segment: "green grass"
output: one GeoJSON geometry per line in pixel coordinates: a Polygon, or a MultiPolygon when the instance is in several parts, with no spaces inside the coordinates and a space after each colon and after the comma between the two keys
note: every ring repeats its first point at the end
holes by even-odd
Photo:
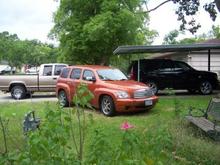
{"type": "MultiPolygon", "coordinates": [[[[116,146],[120,144],[120,139],[124,133],[120,128],[121,123],[127,121],[136,127],[133,130],[143,138],[143,144],[146,149],[145,151],[148,158],[147,162],[150,164],[206,164],[220,164],[220,159],[219,155],[220,151],[220,143],[210,139],[202,132],[185,121],[184,117],[188,112],[188,107],[192,106],[205,109],[207,107],[210,97],[208,96],[197,96],[195,97],[175,97],[181,106],[178,115],[175,112],[174,103],[174,99],[170,98],[160,98],[158,103],[153,109],[147,112],[138,113],[120,114],[114,117],[106,117],[97,111],[90,110],[86,110],[86,115],[93,115],[93,122],[88,121],[89,126],[86,136],[85,151],[89,150],[89,147],[93,140],[94,135],[94,131],[96,128],[103,130],[111,145],[116,146]]],[[[58,104],[51,102],[49,103],[16,103],[0,104],[0,115],[9,118],[9,127],[8,134],[10,135],[9,144],[9,149],[12,150],[17,148],[21,149],[24,144],[24,137],[22,133],[22,122],[25,113],[32,110],[36,111],[37,116],[44,118],[44,111],[47,106],[56,109],[58,104]]],[[[0,152],[3,147],[2,141],[3,143],[1,132],[0,135],[0,152]]]]}

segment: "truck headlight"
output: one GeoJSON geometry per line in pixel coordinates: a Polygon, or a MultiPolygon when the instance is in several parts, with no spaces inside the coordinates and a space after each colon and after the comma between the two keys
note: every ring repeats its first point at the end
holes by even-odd
{"type": "Polygon", "coordinates": [[[129,98],[129,94],[127,92],[123,91],[118,91],[117,93],[117,97],[122,99],[125,98],[129,98]]]}

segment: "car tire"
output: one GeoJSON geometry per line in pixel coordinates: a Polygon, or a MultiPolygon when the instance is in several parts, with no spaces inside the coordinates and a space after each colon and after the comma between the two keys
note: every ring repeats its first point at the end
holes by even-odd
{"type": "Polygon", "coordinates": [[[158,92],[158,88],[157,84],[153,81],[147,81],[145,84],[149,86],[151,89],[154,95],[156,95],[158,92]]]}
{"type": "Polygon", "coordinates": [[[199,89],[200,93],[204,95],[207,95],[212,93],[213,89],[212,84],[208,81],[202,81],[200,84],[199,89]]]}
{"type": "Polygon", "coordinates": [[[66,107],[69,106],[69,102],[65,91],[63,90],[61,90],[58,94],[59,105],[62,107],[66,107]]]}
{"type": "Polygon", "coordinates": [[[18,85],[14,86],[11,90],[11,94],[12,98],[16,99],[17,100],[24,99],[26,96],[26,91],[25,87],[20,85],[18,85]]]}
{"type": "Polygon", "coordinates": [[[111,96],[105,95],[101,98],[100,104],[100,108],[103,114],[107,116],[114,116],[115,114],[115,107],[114,102],[111,96]]]}

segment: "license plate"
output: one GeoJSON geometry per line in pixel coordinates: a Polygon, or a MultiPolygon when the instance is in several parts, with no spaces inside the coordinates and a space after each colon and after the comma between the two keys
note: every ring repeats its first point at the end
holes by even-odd
{"type": "Polygon", "coordinates": [[[148,106],[153,104],[152,100],[145,100],[145,106],[148,106]]]}

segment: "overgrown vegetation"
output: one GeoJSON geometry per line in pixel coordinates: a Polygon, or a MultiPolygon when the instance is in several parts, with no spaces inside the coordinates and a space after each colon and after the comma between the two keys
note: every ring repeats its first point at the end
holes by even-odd
{"type": "Polygon", "coordinates": [[[54,103],[36,103],[34,106],[36,110],[36,114],[42,118],[42,123],[39,130],[32,133],[26,138],[23,136],[21,127],[17,126],[26,112],[30,110],[30,103],[3,104],[0,113],[1,117],[9,120],[7,127],[8,149],[7,153],[5,153],[2,134],[0,134],[0,149],[1,155],[0,160],[0,164],[31,164],[69,164],[147,164],[219,164],[220,160],[219,156],[220,148],[219,143],[213,141],[207,137],[200,131],[190,125],[183,118],[188,112],[189,105],[199,108],[206,108],[210,98],[209,96],[181,97],[172,95],[166,98],[161,98],[155,108],[148,112],[125,114],[119,114],[115,117],[107,118],[97,111],[89,109],[84,111],[83,109],[69,108],[61,109],[54,103]],[[84,130],[84,141],[82,147],[82,156],[79,151],[80,135],[79,129],[84,130]],[[13,145],[12,140],[8,137],[13,137],[19,145],[13,145]],[[83,125],[79,126],[78,115],[80,115],[80,120],[83,125]],[[9,131],[16,126],[13,132],[9,131]],[[176,105],[177,101],[179,106],[176,105]]]}

